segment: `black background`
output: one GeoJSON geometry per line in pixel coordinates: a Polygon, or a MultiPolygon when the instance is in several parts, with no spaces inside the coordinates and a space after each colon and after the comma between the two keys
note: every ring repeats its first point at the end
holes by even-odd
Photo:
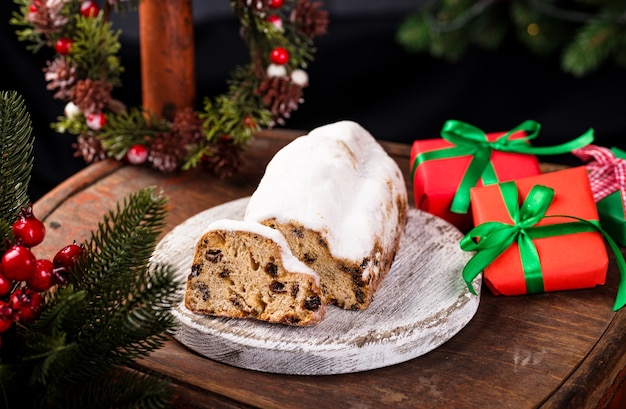
{"type": "MultiPolygon", "coordinates": [[[[404,6],[361,13],[354,7],[335,7],[337,12],[331,15],[327,35],[316,38],[317,54],[309,70],[310,86],[303,91],[305,101],[287,123],[287,127],[306,130],[338,120],[349,119],[359,122],[378,139],[410,143],[414,139],[436,138],[444,122],[449,119],[464,120],[488,132],[505,131],[528,119],[536,120],[543,126],[540,135],[532,144],[539,146],[560,143],[573,138],[594,127],[597,145],[626,147],[626,70],[609,63],[593,74],[578,78],[561,71],[558,56],[537,57],[512,40],[495,52],[472,49],[457,63],[450,63],[422,54],[410,54],[397,44],[395,37],[398,26],[409,10],[404,6]]],[[[35,166],[31,183],[31,199],[36,199],[84,166],[82,159],[73,157],[73,135],[54,133],[49,126],[63,111],[65,103],[52,99],[52,93],[46,90],[42,69],[51,55],[46,53],[33,54],[25,49],[26,44],[17,42],[14,27],[7,23],[15,5],[9,0],[1,0],[0,5],[0,90],[17,90],[23,95],[32,117],[35,139],[35,166]]],[[[238,35],[239,25],[232,15],[199,13],[195,26],[198,110],[204,96],[213,96],[225,91],[228,76],[234,65],[248,63],[247,50],[238,35]]],[[[115,96],[130,106],[140,105],[141,92],[138,42],[136,32],[136,15],[126,15],[115,22],[123,28],[121,59],[126,70],[122,78],[124,86],[115,90],[115,96]]],[[[546,159],[555,162],[577,164],[577,159],[568,154],[546,159]]]]}

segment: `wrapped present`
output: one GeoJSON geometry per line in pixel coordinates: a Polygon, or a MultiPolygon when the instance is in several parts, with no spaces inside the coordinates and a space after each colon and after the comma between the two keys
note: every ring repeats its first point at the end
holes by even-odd
{"type": "Polygon", "coordinates": [[[620,245],[626,245],[626,223],[624,211],[624,203],[626,203],[626,152],[614,147],[610,149],[593,145],[584,147],[571,152],[587,163],[585,166],[587,170],[591,188],[597,207],[602,228],[620,245]]]}
{"type": "Polygon", "coordinates": [[[534,147],[528,142],[538,135],[541,126],[536,122],[528,120],[507,132],[493,133],[487,134],[472,125],[457,120],[449,120],[443,126],[440,139],[415,140],[411,152],[411,163],[413,175],[413,184],[416,207],[442,218],[466,232],[473,226],[470,205],[470,189],[475,186],[486,185],[540,174],[538,161],[535,155],[552,155],[566,153],[589,144],[593,141],[593,130],[589,130],[577,138],[558,146],[542,147],[534,147]]]}
{"type": "Polygon", "coordinates": [[[605,283],[609,262],[604,239],[608,242],[616,257],[621,275],[619,293],[613,309],[620,309],[626,302],[626,264],[617,245],[600,226],[597,212],[585,168],[581,166],[565,170],[472,189],[471,194],[473,215],[476,226],[460,241],[461,249],[476,252],[464,268],[463,275],[471,292],[473,279],[482,272],[484,282],[494,294],[511,295],[532,294],[553,291],[589,288],[605,283]],[[524,200],[520,207],[520,196],[524,200]]]}

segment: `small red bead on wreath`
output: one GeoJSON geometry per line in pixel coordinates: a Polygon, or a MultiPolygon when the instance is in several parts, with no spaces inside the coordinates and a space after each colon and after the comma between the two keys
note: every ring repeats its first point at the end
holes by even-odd
{"type": "Polygon", "coordinates": [[[89,164],[109,157],[135,164],[146,164],[165,172],[202,166],[223,177],[231,175],[239,167],[241,154],[254,134],[260,130],[283,124],[303,101],[302,89],[308,85],[307,67],[312,61],[315,50],[312,38],[326,33],[329,13],[321,9],[322,2],[309,0],[231,0],[231,5],[241,25],[241,35],[250,51],[251,63],[234,68],[226,93],[213,98],[205,97],[203,111],[197,112],[189,107],[181,108],[168,120],[137,107],[127,108],[124,103],[111,97],[113,89],[120,86],[123,67],[118,55],[120,30],[113,30],[109,18],[111,12],[137,9],[140,0],[104,0],[100,2],[89,0],[12,0],[21,7],[11,20],[12,24],[20,27],[17,33],[19,39],[30,43],[27,47],[35,52],[47,47],[56,53],[43,69],[48,90],[54,92],[53,98],[68,102],[63,114],[52,127],[58,132],[76,134],[75,153],[89,164]]]}

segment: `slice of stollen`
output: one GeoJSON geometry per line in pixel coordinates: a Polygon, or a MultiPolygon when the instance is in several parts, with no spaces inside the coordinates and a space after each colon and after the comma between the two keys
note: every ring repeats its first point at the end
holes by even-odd
{"type": "Polygon", "coordinates": [[[185,305],[190,311],[210,315],[237,318],[251,318],[263,321],[299,326],[314,325],[323,319],[325,312],[325,300],[320,286],[319,275],[296,258],[291,252],[285,239],[279,231],[255,222],[248,222],[232,220],[219,220],[210,224],[207,231],[197,244],[185,294],[185,305]]]}

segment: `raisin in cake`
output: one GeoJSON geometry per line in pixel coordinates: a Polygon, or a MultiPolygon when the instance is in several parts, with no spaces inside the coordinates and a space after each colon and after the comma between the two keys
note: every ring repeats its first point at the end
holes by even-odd
{"type": "Polygon", "coordinates": [[[406,185],[398,165],[384,150],[371,134],[355,122],[343,121],[316,128],[307,135],[297,138],[278,152],[270,162],[262,179],[247,206],[245,220],[264,224],[280,231],[286,239],[293,254],[321,276],[322,289],[328,302],[346,309],[356,310],[366,308],[390,268],[406,223],[408,203],[406,185]]]}
{"type": "Polygon", "coordinates": [[[185,305],[190,311],[211,315],[238,318],[253,318],[264,321],[294,325],[313,325],[323,318],[325,310],[325,300],[320,288],[319,275],[302,263],[291,253],[285,240],[279,232],[263,225],[231,220],[219,220],[208,226],[208,230],[197,243],[190,275],[188,279],[185,297],[185,305]]]}

